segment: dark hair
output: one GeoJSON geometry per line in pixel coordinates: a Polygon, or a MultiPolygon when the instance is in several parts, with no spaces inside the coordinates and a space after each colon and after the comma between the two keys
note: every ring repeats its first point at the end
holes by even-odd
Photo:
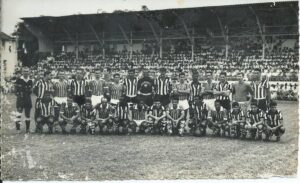
{"type": "Polygon", "coordinates": [[[220,75],[228,76],[227,75],[227,73],[225,72],[221,72],[220,75]]]}
{"type": "Polygon", "coordinates": [[[120,76],[120,74],[119,73],[115,73],[113,76],[113,77],[120,76]]]}
{"type": "Polygon", "coordinates": [[[184,72],[180,72],[179,75],[180,77],[181,75],[185,76],[185,73],[184,72]]]}
{"type": "Polygon", "coordinates": [[[232,105],[232,107],[239,107],[239,103],[237,102],[233,102],[232,105]]]}
{"type": "Polygon", "coordinates": [[[214,103],[216,104],[217,103],[221,103],[221,101],[217,99],[217,101],[216,99],[214,103]]]}

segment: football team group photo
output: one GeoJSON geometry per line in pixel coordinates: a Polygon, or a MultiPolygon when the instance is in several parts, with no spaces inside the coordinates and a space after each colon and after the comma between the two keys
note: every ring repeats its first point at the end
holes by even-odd
{"type": "MultiPolygon", "coordinates": [[[[38,16],[28,13],[19,13],[18,23],[14,22],[11,34],[1,32],[1,180],[115,180],[233,178],[267,178],[275,176],[295,176],[297,172],[298,136],[298,84],[299,63],[298,1],[270,2],[248,4],[219,6],[190,4],[195,7],[176,7],[183,2],[173,1],[178,5],[172,8],[153,8],[149,5],[138,5],[142,9],[105,11],[99,8],[96,14],[84,13],[61,15],[57,16],[53,14],[38,16]]],[[[18,4],[8,0],[4,0],[3,7],[16,6],[27,8],[29,1],[18,4]]],[[[120,2],[121,6],[129,7],[133,1],[120,2]]],[[[88,7],[95,3],[99,5],[99,1],[93,0],[88,7]]],[[[42,3],[30,4],[35,8],[42,3]]],[[[57,1],[52,6],[62,6],[57,1]]]]}

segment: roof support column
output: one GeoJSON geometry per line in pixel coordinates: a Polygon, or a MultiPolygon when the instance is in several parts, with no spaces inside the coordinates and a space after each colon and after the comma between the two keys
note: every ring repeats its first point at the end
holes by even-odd
{"type": "Polygon", "coordinates": [[[163,46],[162,32],[162,30],[160,30],[160,34],[159,45],[159,51],[160,49],[159,54],[161,59],[162,59],[163,53],[162,44],[163,46]]]}
{"type": "Polygon", "coordinates": [[[102,58],[105,59],[105,44],[104,40],[105,36],[104,32],[102,32],[102,42],[103,40],[102,49],[102,58]]]}
{"type": "Polygon", "coordinates": [[[254,9],[250,6],[251,7],[249,7],[252,12],[255,16],[256,18],[256,22],[259,29],[259,31],[262,41],[262,59],[266,58],[265,57],[265,36],[264,34],[265,30],[264,30],[265,28],[261,26],[261,24],[259,18],[254,9]]]}

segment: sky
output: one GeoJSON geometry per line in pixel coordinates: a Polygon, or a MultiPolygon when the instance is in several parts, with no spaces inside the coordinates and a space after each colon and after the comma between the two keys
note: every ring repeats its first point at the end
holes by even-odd
{"type": "MultiPolygon", "coordinates": [[[[176,8],[198,7],[209,6],[217,6],[239,4],[259,3],[264,2],[274,2],[271,0],[2,0],[2,13],[2,24],[1,31],[10,34],[13,32],[17,23],[23,21],[19,18],[26,17],[35,17],[43,15],[46,16],[57,16],[77,14],[91,14],[103,11],[107,12],[111,12],[115,10],[132,10],[139,11],[143,5],[147,6],[149,10],[176,8]]],[[[289,1],[287,0],[280,0],[283,1],[289,1]]]]}

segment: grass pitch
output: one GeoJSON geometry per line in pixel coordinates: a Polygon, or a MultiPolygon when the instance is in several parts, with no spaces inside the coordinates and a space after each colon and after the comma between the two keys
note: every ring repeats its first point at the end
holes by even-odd
{"type": "MultiPolygon", "coordinates": [[[[254,178],[276,176],[295,176],[297,171],[298,137],[298,102],[279,102],[278,107],[284,115],[284,124],[286,131],[280,142],[270,142],[246,141],[224,138],[188,136],[184,137],[151,135],[134,135],[128,136],[106,135],[101,136],[81,135],[66,135],[56,134],[52,135],[42,134],[25,134],[24,123],[21,134],[16,134],[15,126],[9,117],[11,111],[15,109],[15,97],[9,94],[6,99],[2,99],[4,106],[1,132],[2,136],[1,148],[2,154],[2,180],[117,180],[140,179],[193,179],[216,178],[254,178]]],[[[34,131],[34,124],[30,129],[34,131]]]]}

